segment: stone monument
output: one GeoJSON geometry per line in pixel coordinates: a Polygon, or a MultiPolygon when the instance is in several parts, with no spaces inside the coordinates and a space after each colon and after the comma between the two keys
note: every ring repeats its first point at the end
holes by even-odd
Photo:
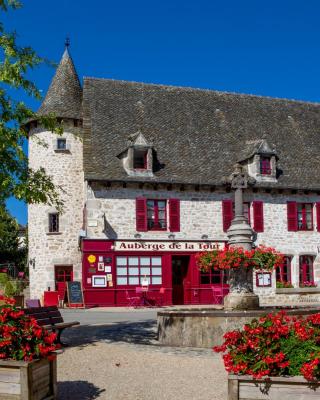
{"type": "MultiPolygon", "coordinates": [[[[236,164],[234,171],[230,177],[229,180],[232,189],[235,189],[234,204],[235,202],[235,215],[230,227],[227,232],[227,235],[229,239],[228,244],[232,247],[241,247],[247,250],[252,250],[255,233],[249,224],[247,219],[244,215],[243,200],[243,190],[255,183],[255,179],[251,178],[240,164],[236,164]]],[[[259,306],[259,297],[253,293],[253,269],[248,269],[241,268],[234,270],[230,270],[229,278],[230,292],[224,299],[224,309],[229,310],[236,309],[240,310],[251,309],[257,309],[259,306]]]]}

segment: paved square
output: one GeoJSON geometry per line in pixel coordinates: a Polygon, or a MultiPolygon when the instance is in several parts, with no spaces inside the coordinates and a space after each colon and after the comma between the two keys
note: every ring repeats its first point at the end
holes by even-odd
{"type": "Polygon", "coordinates": [[[81,321],[81,327],[67,330],[63,338],[70,345],[63,354],[58,357],[58,377],[59,399],[64,400],[70,399],[147,400],[160,400],[164,399],[185,400],[193,399],[206,400],[221,400],[227,398],[227,375],[224,370],[220,356],[214,355],[210,349],[173,348],[158,346],[156,339],[156,314],[153,310],[126,312],[102,312],[90,310],[63,313],[66,320],[76,319],[81,321]]]}

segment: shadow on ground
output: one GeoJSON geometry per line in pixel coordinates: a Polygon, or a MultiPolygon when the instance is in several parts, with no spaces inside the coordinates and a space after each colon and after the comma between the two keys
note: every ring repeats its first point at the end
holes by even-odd
{"type": "Polygon", "coordinates": [[[85,381],[63,381],[57,383],[58,389],[58,399],[64,400],[75,399],[88,400],[98,399],[101,393],[105,392],[105,389],[100,389],[92,383],[85,381]]]}
{"type": "Polygon", "coordinates": [[[146,320],[148,321],[136,322],[129,322],[124,321],[122,322],[103,325],[82,325],[66,330],[63,334],[62,340],[69,346],[84,346],[90,344],[94,344],[95,342],[104,341],[110,343],[125,343],[145,345],[157,345],[157,331],[156,333],[157,323],[155,320],[146,320]]]}

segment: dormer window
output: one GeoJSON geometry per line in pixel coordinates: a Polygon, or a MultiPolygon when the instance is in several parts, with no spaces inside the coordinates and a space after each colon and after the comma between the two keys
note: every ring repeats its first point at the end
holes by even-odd
{"type": "Polygon", "coordinates": [[[151,142],[147,141],[143,134],[139,131],[134,134],[129,136],[128,139],[127,148],[117,155],[117,156],[122,162],[123,167],[129,176],[142,177],[153,177],[153,167],[154,163],[153,158],[153,146],[151,142]]]}
{"type": "Polygon", "coordinates": [[[278,178],[277,173],[277,164],[278,158],[276,150],[274,146],[269,144],[266,139],[247,141],[242,152],[241,157],[238,161],[245,167],[246,165],[249,176],[253,178],[259,182],[277,182],[278,178]]]}
{"type": "Polygon", "coordinates": [[[133,163],[133,167],[135,170],[138,169],[147,169],[147,157],[148,151],[146,150],[134,149],[133,163]]]}
{"type": "Polygon", "coordinates": [[[272,170],[271,165],[271,159],[272,158],[268,157],[261,156],[260,159],[260,174],[263,175],[271,175],[272,170]]]}

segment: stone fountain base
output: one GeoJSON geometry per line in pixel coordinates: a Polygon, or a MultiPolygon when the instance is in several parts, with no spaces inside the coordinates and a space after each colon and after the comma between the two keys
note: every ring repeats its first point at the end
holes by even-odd
{"type": "MultiPolygon", "coordinates": [[[[246,323],[250,322],[253,318],[257,318],[271,312],[276,312],[280,310],[279,308],[271,308],[267,307],[256,310],[238,310],[240,311],[209,309],[191,309],[162,311],[158,312],[158,336],[159,342],[163,345],[179,347],[187,347],[210,348],[213,346],[222,345],[224,333],[228,331],[241,328],[246,323]]],[[[319,312],[319,308],[285,308],[286,314],[297,316],[302,315],[304,316],[314,314],[319,312]]]]}
{"type": "Polygon", "coordinates": [[[224,309],[227,310],[255,310],[259,309],[259,296],[253,293],[231,293],[224,297],[224,309]]]}

